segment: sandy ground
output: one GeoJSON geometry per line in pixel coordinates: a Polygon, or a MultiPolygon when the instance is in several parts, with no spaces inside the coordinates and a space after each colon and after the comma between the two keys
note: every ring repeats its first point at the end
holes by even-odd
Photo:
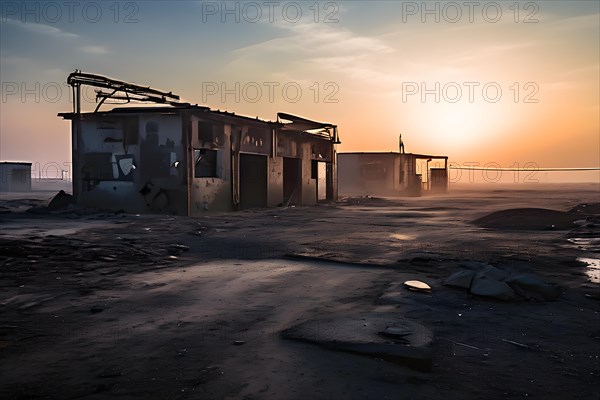
{"type": "Polygon", "coordinates": [[[598,271],[576,259],[600,259],[600,230],[598,185],[533,185],[529,187],[456,187],[446,196],[401,199],[351,198],[312,207],[253,210],[195,218],[121,214],[84,210],[39,214],[25,212],[30,207],[46,204],[55,192],[0,195],[0,399],[130,399],[450,399],[483,398],[592,399],[600,396],[600,312],[598,271]],[[427,373],[376,357],[331,350],[306,342],[284,339],[282,331],[314,319],[370,313],[396,313],[434,332],[432,370],[427,373]],[[560,298],[549,302],[504,302],[474,296],[441,284],[465,260],[485,261],[505,270],[527,272],[560,287],[560,298]],[[400,304],[382,303],[380,296],[407,279],[420,279],[433,287],[430,293],[403,291],[400,304]],[[537,211],[524,215],[517,208],[547,208],[561,213],[537,211]],[[579,224],[564,225],[566,213],[579,224]],[[487,215],[500,210],[513,210],[492,218],[487,215]],[[471,222],[486,216],[479,225],[471,222]]]}

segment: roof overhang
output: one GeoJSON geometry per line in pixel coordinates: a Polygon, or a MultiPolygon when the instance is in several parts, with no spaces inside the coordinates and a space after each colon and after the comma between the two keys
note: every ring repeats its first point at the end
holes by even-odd
{"type": "Polygon", "coordinates": [[[283,119],[291,122],[285,124],[284,128],[286,129],[299,130],[303,131],[323,129],[327,129],[336,128],[336,125],[329,123],[325,123],[314,121],[301,117],[281,112],[277,114],[278,121],[281,119],[283,119]]]}

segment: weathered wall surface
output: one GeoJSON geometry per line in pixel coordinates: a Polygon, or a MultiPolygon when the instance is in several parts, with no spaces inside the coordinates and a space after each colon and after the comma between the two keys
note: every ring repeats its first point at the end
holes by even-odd
{"type": "Polygon", "coordinates": [[[72,184],[79,185],[79,203],[87,206],[131,212],[147,212],[187,214],[187,191],[185,161],[185,147],[182,136],[182,121],[180,115],[156,115],[109,115],[85,116],[81,123],[81,141],[78,148],[79,153],[81,180],[72,184]]]}
{"type": "MultiPolygon", "coordinates": [[[[331,142],[299,131],[274,132],[271,124],[216,112],[192,110],[164,111],[145,111],[138,112],[82,114],[79,144],[76,148],[78,178],[74,183],[80,204],[92,207],[142,213],[147,212],[199,215],[209,212],[221,212],[247,207],[279,206],[286,203],[286,189],[291,200],[298,205],[313,205],[317,203],[318,174],[315,174],[317,162],[331,167],[331,142]],[[285,169],[286,161],[291,161],[292,168],[285,169]]],[[[322,193],[326,174],[321,172],[322,193]]]]}
{"type": "Polygon", "coordinates": [[[269,158],[268,173],[268,206],[271,207],[282,205],[284,200],[283,195],[283,157],[275,157],[273,158],[269,158]]]}
{"type": "Polygon", "coordinates": [[[312,176],[311,142],[305,142],[300,144],[302,151],[302,205],[306,206],[315,205],[317,202],[317,179],[312,176]]]}
{"type": "MultiPolygon", "coordinates": [[[[319,162],[322,166],[322,190],[324,194],[322,197],[326,197],[326,165],[333,169],[332,150],[330,141],[323,138],[311,136],[303,132],[282,130],[277,132],[277,141],[276,146],[277,156],[283,160],[282,164],[286,165],[291,168],[294,168],[289,159],[299,160],[300,164],[300,174],[297,182],[295,174],[288,174],[284,166],[283,171],[282,189],[276,188],[284,191],[283,202],[307,206],[316,204],[318,200],[317,194],[318,184],[318,166],[313,167],[313,162],[319,162]],[[290,187],[295,187],[298,183],[299,187],[294,189],[293,195],[290,194],[290,187]],[[286,183],[286,179],[293,181],[286,183]]],[[[336,191],[332,189],[332,194],[336,197],[336,191]]],[[[331,185],[337,184],[332,180],[331,185]]]]}
{"type": "Polygon", "coordinates": [[[338,190],[341,195],[393,195],[397,193],[399,182],[398,163],[399,163],[397,154],[374,153],[372,154],[366,153],[340,153],[338,156],[338,190]]]}
{"type": "Polygon", "coordinates": [[[27,163],[0,163],[0,192],[26,192],[31,191],[31,164],[27,163]]]}
{"type": "Polygon", "coordinates": [[[151,192],[143,197],[151,211],[174,213],[181,215],[187,215],[187,183],[186,160],[187,154],[185,140],[183,134],[182,117],[178,115],[140,115],[140,140],[141,176],[144,187],[150,186],[151,192]]]}
{"type": "Polygon", "coordinates": [[[191,149],[190,160],[192,164],[192,181],[190,191],[190,212],[192,216],[210,212],[228,211],[233,210],[231,149],[231,125],[225,124],[196,117],[191,117],[191,149]],[[214,166],[214,171],[203,172],[201,168],[214,166]],[[215,159],[209,159],[209,153],[215,159]]]}
{"type": "Polygon", "coordinates": [[[361,195],[366,194],[366,188],[361,177],[360,158],[360,154],[342,154],[337,154],[337,163],[338,169],[337,174],[339,194],[344,196],[361,195]]]}
{"type": "Polygon", "coordinates": [[[417,166],[416,159],[412,154],[401,154],[400,159],[401,167],[400,171],[402,175],[401,183],[401,187],[400,187],[402,195],[413,196],[420,196],[422,193],[422,177],[416,173],[417,166]]]}
{"type": "Polygon", "coordinates": [[[448,174],[446,168],[431,168],[430,171],[429,186],[432,193],[444,193],[448,191],[448,174]]]}

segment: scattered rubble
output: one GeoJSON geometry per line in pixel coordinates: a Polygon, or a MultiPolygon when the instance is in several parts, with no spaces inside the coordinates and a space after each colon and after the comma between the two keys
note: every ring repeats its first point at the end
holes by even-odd
{"type": "Polygon", "coordinates": [[[66,209],[69,205],[74,204],[74,200],[73,196],[64,192],[64,190],[60,190],[58,194],[54,196],[54,197],[50,202],[47,207],[49,211],[56,211],[66,209]]]}
{"type": "Polygon", "coordinates": [[[469,293],[481,296],[494,298],[499,300],[508,301],[521,301],[525,300],[548,301],[556,299],[559,295],[559,289],[555,286],[544,282],[538,278],[530,274],[519,273],[513,274],[490,265],[477,262],[466,262],[460,265],[464,268],[453,274],[444,281],[444,285],[457,288],[466,289],[469,293]]]}

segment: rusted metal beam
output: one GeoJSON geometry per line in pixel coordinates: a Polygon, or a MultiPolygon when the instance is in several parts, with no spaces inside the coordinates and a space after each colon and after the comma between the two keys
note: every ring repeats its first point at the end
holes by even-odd
{"type": "Polygon", "coordinates": [[[73,88],[75,93],[73,114],[81,115],[81,86],[85,85],[99,88],[108,89],[109,93],[101,90],[96,90],[96,101],[100,100],[93,112],[97,112],[101,106],[107,99],[120,100],[124,100],[128,103],[134,101],[139,102],[168,103],[172,105],[177,105],[180,97],[172,92],[166,92],[151,88],[109,78],[101,75],[86,73],[77,70],[68,76],[67,83],[73,88]]]}

